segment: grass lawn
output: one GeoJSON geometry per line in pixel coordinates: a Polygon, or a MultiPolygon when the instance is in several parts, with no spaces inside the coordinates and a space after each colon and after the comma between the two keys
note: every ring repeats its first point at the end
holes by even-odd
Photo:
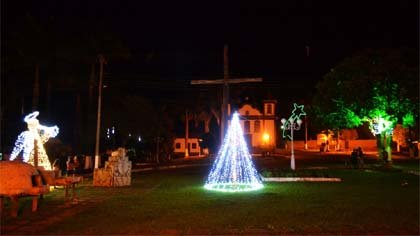
{"type": "Polygon", "coordinates": [[[368,170],[329,170],[329,175],[343,179],[342,183],[266,183],[263,190],[245,193],[223,193],[207,191],[202,187],[208,168],[195,168],[133,174],[133,183],[131,187],[115,188],[106,188],[92,187],[87,181],[77,189],[81,201],[77,204],[63,205],[63,189],[56,190],[45,196],[37,213],[30,213],[30,199],[21,199],[22,212],[18,218],[14,219],[4,213],[1,221],[2,233],[15,234],[175,234],[266,234],[274,233],[293,234],[309,233],[314,234],[419,234],[419,177],[401,172],[368,170]]]}

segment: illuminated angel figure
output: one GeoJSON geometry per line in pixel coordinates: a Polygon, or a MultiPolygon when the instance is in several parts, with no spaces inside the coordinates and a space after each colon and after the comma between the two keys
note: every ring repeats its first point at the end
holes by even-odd
{"type": "Polygon", "coordinates": [[[43,144],[47,142],[49,138],[54,137],[58,134],[59,130],[58,126],[49,127],[41,125],[36,117],[40,114],[36,111],[31,113],[24,118],[24,120],[27,124],[28,130],[21,133],[16,140],[15,145],[10,157],[10,160],[14,160],[23,150],[23,161],[27,162],[34,165],[34,141],[37,140],[38,160],[38,166],[45,168],[47,170],[51,170],[52,168],[49,160],[45,150],[43,144]]]}

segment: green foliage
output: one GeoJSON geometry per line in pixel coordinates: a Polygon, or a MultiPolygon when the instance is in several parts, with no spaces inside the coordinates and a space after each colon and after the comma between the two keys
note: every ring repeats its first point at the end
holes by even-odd
{"type": "Polygon", "coordinates": [[[412,63],[415,58],[406,50],[392,50],[388,49],[378,50],[373,50],[369,49],[358,53],[346,59],[335,68],[331,70],[317,86],[317,94],[313,97],[311,113],[315,117],[312,119],[319,128],[324,129],[332,128],[334,129],[351,128],[359,126],[365,121],[369,121],[380,117],[391,122],[393,127],[398,122],[413,126],[415,117],[418,113],[417,108],[414,104],[418,97],[417,91],[412,90],[412,86],[418,87],[418,79],[418,66],[412,63]]]}
{"type": "Polygon", "coordinates": [[[406,125],[414,125],[414,104],[407,98],[405,96],[404,90],[399,88],[398,84],[392,83],[388,83],[385,79],[385,83],[376,82],[372,90],[372,97],[369,102],[368,106],[364,115],[364,119],[369,121],[375,118],[382,118],[387,121],[391,122],[391,128],[395,127],[396,123],[406,123],[406,125]],[[412,119],[410,122],[410,116],[412,119]]]}
{"type": "Polygon", "coordinates": [[[343,99],[339,98],[340,99],[332,99],[331,104],[327,105],[330,107],[323,107],[315,105],[311,108],[310,114],[315,116],[315,121],[321,129],[331,129],[336,130],[340,129],[357,127],[362,124],[362,120],[358,114],[353,110],[351,106],[349,107],[345,105],[343,99]]]}
{"type": "Polygon", "coordinates": [[[414,125],[415,123],[414,119],[414,115],[412,113],[408,113],[404,115],[402,119],[403,123],[402,121],[403,127],[409,127],[414,125]]]}

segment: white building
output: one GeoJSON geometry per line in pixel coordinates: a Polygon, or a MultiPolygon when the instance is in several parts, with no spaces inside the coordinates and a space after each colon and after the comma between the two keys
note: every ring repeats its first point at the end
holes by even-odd
{"type": "MultiPolygon", "coordinates": [[[[199,143],[199,139],[197,138],[189,138],[188,141],[188,150],[189,156],[197,156],[201,154],[201,149],[199,143]]],[[[185,143],[185,138],[175,138],[173,146],[174,148],[174,153],[179,156],[181,155],[185,155],[186,146],[185,143]]]]}
{"type": "MultiPolygon", "coordinates": [[[[239,108],[240,120],[241,126],[243,130],[245,138],[248,144],[248,148],[254,153],[258,153],[265,149],[267,151],[275,149],[276,145],[276,128],[275,124],[276,116],[275,117],[276,106],[275,108],[277,102],[274,100],[263,100],[263,112],[249,104],[246,104],[239,108]]],[[[230,114],[230,108],[229,110],[229,116],[230,114]]]]}

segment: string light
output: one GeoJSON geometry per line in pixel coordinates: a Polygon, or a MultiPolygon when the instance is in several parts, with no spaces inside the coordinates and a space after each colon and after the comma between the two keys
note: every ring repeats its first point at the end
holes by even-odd
{"type": "Polygon", "coordinates": [[[56,126],[49,127],[41,125],[36,117],[40,114],[36,111],[25,116],[24,120],[27,124],[28,130],[21,133],[18,137],[16,141],[9,160],[14,160],[19,154],[19,153],[23,151],[23,161],[34,164],[34,141],[37,140],[38,158],[38,166],[42,166],[47,170],[51,170],[52,168],[45,150],[43,144],[47,142],[49,138],[56,137],[59,132],[59,128],[56,126]]]}
{"type": "Polygon", "coordinates": [[[392,122],[381,117],[378,117],[371,120],[370,121],[370,127],[371,131],[375,136],[384,132],[386,132],[386,134],[392,134],[393,130],[392,126],[393,124],[392,122]]]}
{"type": "Polygon", "coordinates": [[[229,127],[220,150],[214,162],[204,187],[205,189],[226,192],[230,192],[251,191],[263,188],[262,179],[255,168],[251,158],[252,158],[248,150],[239,121],[239,116],[237,112],[235,112],[232,117],[231,123],[229,127]]]}

